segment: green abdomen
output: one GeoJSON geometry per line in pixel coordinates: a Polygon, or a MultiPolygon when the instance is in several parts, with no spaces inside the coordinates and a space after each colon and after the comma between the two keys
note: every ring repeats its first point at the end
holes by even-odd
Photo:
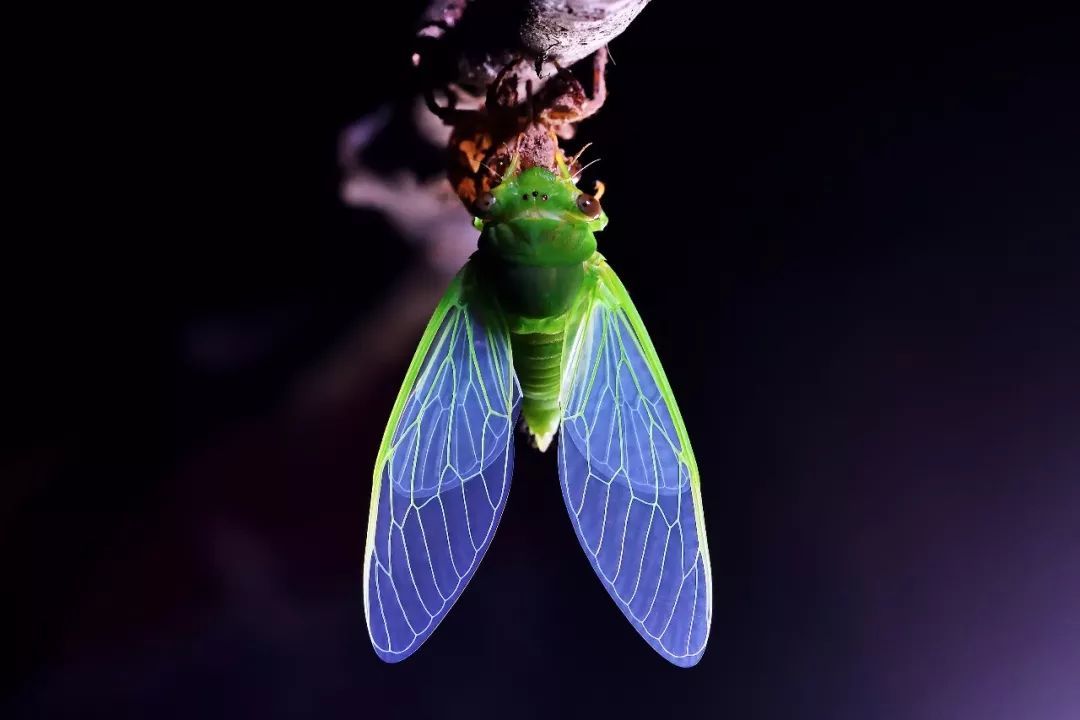
{"type": "Polygon", "coordinates": [[[565,332],[562,328],[555,332],[539,333],[511,333],[511,341],[514,364],[523,393],[522,414],[529,428],[537,438],[538,445],[544,450],[557,428],[559,421],[559,396],[561,384],[561,363],[565,332]]]}
{"type": "Polygon", "coordinates": [[[580,294],[585,278],[584,262],[578,261],[563,265],[535,265],[509,261],[495,255],[482,245],[476,256],[478,269],[485,275],[510,323],[513,362],[523,394],[522,415],[541,450],[546,449],[558,427],[560,414],[561,365],[565,334],[565,314],[580,294]]]}

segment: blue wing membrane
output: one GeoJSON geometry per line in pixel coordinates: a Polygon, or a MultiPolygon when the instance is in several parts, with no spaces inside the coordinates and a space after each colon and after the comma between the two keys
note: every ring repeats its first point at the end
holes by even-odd
{"type": "Polygon", "coordinates": [[[506,502],[514,460],[513,429],[522,396],[512,366],[508,334],[504,327],[482,324],[474,311],[462,303],[452,306],[442,320],[414,386],[403,407],[381,475],[373,540],[369,547],[367,586],[367,617],[370,636],[379,658],[394,663],[409,657],[427,639],[449,611],[473,575],[494,534],[506,502]]]}
{"type": "Polygon", "coordinates": [[[559,445],[559,466],[564,498],[578,538],[601,582],[634,627],[654,649],[673,664],[686,667],[697,664],[704,650],[711,622],[711,581],[707,549],[700,540],[695,495],[691,487],[692,467],[658,383],[648,363],[627,309],[617,305],[616,295],[604,291],[602,274],[597,294],[584,319],[579,342],[569,366],[559,445]]]}

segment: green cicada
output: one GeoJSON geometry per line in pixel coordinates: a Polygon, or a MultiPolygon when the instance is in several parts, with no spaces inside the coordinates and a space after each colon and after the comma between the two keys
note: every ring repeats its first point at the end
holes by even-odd
{"type": "Polygon", "coordinates": [[[645,327],[622,283],[598,252],[595,234],[608,224],[598,198],[580,191],[560,157],[557,173],[538,166],[520,171],[515,157],[499,184],[477,198],[478,249],[451,283],[424,332],[390,416],[375,465],[364,567],[365,613],[372,642],[379,657],[393,663],[408,657],[429,637],[458,598],[489,546],[507,500],[514,459],[514,427],[521,416],[538,449],[545,451],[558,431],[558,463],[563,495],[577,536],[600,580],[632,625],[659,654],[678,666],[694,666],[703,654],[711,623],[712,583],[697,465],[674,396],[645,327]]]}

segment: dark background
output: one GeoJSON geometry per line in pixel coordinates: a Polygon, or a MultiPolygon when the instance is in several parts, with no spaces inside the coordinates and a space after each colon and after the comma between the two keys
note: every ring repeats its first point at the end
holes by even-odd
{"type": "MultiPolygon", "coordinates": [[[[338,200],[337,133],[384,103],[407,103],[414,90],[406,49],[422,3],[388,3],[383,15],[205,18],[139,80],[118,78],[128,105],[70,103],[108,123],[135,153],[130,196],[110,197],[9,328],[11,382],[2,528],[17,669],[5,679],[4,716],[465,717],[675,716],[775,718],[1076,718],[1080,711],[1080,105],[1072,19],[917,9],[701,9],[655,1],[613,46],[609,103],[569,147],[591,140],[611,222],[599,243],[635,298],[670,376],[702,468],[716,595],[711,645],[695,670],[671,668],[647,648],[610,603],[578,547],[557,490],[554,458],[520,448],[512,495],[495,542],[467,592],[424,648],[403,665],[378,662],[365,633],[360,576],[372,461],[411,347],[375,363],[380,344],[347,342],[419,257],[378,214],[347,208],[338,200]],[[362,372],[340,395],[305,404],[303,393],[334,361],[362,372]],[[122,223],[133,232],[114,243],[99,241],[122,223]]],[[[372,162],[434,171],[438,155],[391,131],[372,162]]]]}

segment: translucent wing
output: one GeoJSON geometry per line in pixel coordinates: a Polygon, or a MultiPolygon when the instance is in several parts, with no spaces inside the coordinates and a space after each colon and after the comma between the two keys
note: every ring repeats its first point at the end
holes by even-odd
{"type": "Polygon", "coordinates": [[[468,265],[453,282],[434,313],[414,357],[392,413],[376,463],[365,558],[365,611],[371,640],[380,659],[395,663],[411,655],[431,634],[460,595],[490,544],[505,505],[513,466],[513,429],[521,395],[512,366],[508,331],[501,317],[469,290],[468,265]]]}
{"type": "Polygon", "coordinates": [[[582,303],[574,312],[564,364],[563,410],[559,446],[559,466],[564,498],[581,545],[606,589],[635,628],[656,651],[677,666],[693,666],[701,659],[711,624],[712,585],[697,466],[672,392],[645,328],[623,285],[603,260],[593,267],[582,303]]]}

